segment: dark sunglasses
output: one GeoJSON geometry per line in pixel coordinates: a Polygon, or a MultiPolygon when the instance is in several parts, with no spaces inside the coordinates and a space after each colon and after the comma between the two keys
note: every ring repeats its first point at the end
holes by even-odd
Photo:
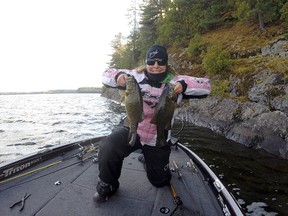
{"type": "Polygon", "coordinates": [[[162,60],[164,59],[160,59],[156,58],[154,59],[147,59],[146,61],[147,65],[151,65],[150,66],[155,64],[156,60],[158,64],[160,66],[165,66],[167,62],[165,61],[162,60]]]}

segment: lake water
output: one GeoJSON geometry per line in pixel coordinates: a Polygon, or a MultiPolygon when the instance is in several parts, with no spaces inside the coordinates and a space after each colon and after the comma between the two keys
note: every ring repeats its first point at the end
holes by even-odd
{"type": "Polygon", "coordinates": [[[121,117],[117,109],[121,108],[116,104],[109,101],[97,94],[32,94],[30,95],[0,95],[0,134],[1,138],[0,143],[0,161],[12,159],[17,156],[27,154],[48,146],[59,144],[63,144],[103,135],[109,134],[111,130],[121,117]]]}
{"type": "MultiPolygon", "coordinates": [[[[85,139],[92,138],[96,136],[109,134],[124,114],[124,108],[118,104],[100,96],[100,94],[33,94],[29,95],[0,95],[0,163],[9,160],[16,158],[18,156],[28,154],[53,145],[69,143],[85,139]]],[[[206,129],[197,127],[186,123],[182,129],[182,122],[178,120],[174,128],[174,133],[179,132],[177,136],[181,142],[185,144],[199,155],[211,168],[219,177],[229,190],[247,211],[247,215],[252,215],[259,216],[288,215],[288,161],[277,158],[260,150],[249,149],[239,144],[226,139],[206,129]]]]}
{"type": "Polygon", "coordinates": [[[179,135],[180,141],[185,144],[202,158],[210,167],[243,207],[247,209],[247,215],[260,216],[288,215],[288,161],[276,157],[260,149],[253,149],[247,148],[240,144],[224,138],[214,133],[210,130],[203,128],[196,127],[187,123],[179,135]]]}

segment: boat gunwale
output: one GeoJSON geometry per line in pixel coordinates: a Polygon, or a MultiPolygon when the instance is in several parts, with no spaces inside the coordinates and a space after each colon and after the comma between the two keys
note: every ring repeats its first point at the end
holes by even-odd
{"type": "Polygon", "coordinates": [[[178,146],[197,164],[197,168],[201,168],[202,175],[203,174],[205,174],[209,176],[209,183],[210,187],[215,194],[218,195],[218,201],[219,201],[225,215],[226,209],[227,206],[228,208],[230,213],[233,212],[232,216],[233,215],[239,216],[243,215],[244,216],[244,211],[235,198],[227,189],[219,179],[217,176],[203,160],[194,152],[190,149],[184,145],[178,142],[177,142],[176,146],[178,146]]]}

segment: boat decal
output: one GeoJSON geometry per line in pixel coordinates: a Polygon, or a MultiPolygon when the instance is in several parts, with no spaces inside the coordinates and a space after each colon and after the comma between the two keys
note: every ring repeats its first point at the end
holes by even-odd
{"type": "Polygon", "coordinates": [[[24,163],[20,165],[15,166],[2,171],[2,173],[0,175],[0,179],[5,178],[6,178],[19,172],[23,170],[28,168],[34,164],[39,162],[43,159],[40,157],[39,157],[35,159],[24,163]]]}

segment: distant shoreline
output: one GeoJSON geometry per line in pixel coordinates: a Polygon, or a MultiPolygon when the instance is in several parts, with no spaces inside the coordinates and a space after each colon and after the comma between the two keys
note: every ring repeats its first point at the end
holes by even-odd
{"type": "Polygon", "coordinates": [[[102,87],[82,87],[75,90],[65,89],[52,90],[44,91],[26,92],[0,92],[0,95],[15,95],[32,94],[55,94],[72,93],[101,93],[102,91],[102,87]]]}

